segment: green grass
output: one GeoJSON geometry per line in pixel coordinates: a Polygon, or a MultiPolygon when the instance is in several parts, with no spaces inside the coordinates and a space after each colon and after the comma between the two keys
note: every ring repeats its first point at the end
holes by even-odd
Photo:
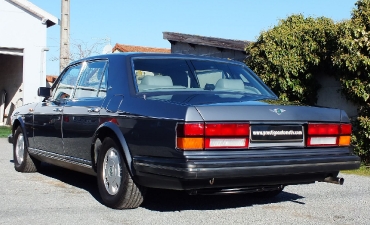
{"type": "Polygon", "coordinates": [[[366,166],[362,165],[359,169],[355,170],[349,170],[341,171],[341,173],[347,174],[351,174],[365,176],[370,176],[370,167],[368,166],[366,166]]]}
{"type": "Polygon", "coordinates": [[[10,133],[11,135],[11,128],[6,126],[0,126],[0,138],[2,138],[7,137],[10,133]]]}

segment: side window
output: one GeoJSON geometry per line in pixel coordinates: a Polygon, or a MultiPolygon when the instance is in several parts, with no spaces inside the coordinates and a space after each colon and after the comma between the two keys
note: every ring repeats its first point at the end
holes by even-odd
{"type": "Polygon", "coordinates": [[[77,84],[76,89],[74,96],[74,98],[89,97],[97,97],[100,89],[101,84],[105,74],[106,61],[93,61],[91,62],[84,62],[85,65],[84,65],[79,79],[77,84]]]}
{"type": "Polygon", "coordinates": [[[63,99],[70,98],[72,94],[81,70],[81,64],[78,64],[78,65],[70,67],[62,76],[62,77],[58,85],[53,91],[53,99],[55,100],[59,100],[63,99]]]}
{"type": "Polygon", "coordinates": [[[108,72],[108,68],[106,68],[103,76],[102,77],[101,84],[99,90],[98,97],[105,97],[107,92],[107,84],[108,72]]]}

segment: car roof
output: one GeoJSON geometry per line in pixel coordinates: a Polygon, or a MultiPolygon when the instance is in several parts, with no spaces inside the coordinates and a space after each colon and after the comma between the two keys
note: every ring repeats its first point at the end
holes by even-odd
{"type": "Polygon", "coordinates": [[[156,57],[184,59],[207,60],[223,62],[230,63],[245,65],[245,64],[239,61],[236,61],[232,59],[228,59],[215,57],[207,56],[202,56],[189,54],[185,54],[171,53],[172,54],[164,53],[151,53],[131,52],[127,52],[123,53],[116,53],[106,54],[91,56],[86,58],[80,59],[71,63],[72,64],[88,60],[104,59],[117,58],[125,58],[130,57],[128,58],[137,57],[156,57]]]}

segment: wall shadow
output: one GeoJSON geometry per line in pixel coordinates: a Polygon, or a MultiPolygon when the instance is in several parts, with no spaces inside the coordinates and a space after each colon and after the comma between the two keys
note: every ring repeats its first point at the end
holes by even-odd
{"type": "Polygon", "coordinates": [[[102,203],[98,189],[96,178],[95,176],[90,175],[63,168],[46,163],[42,162],[40,169],[37,171],[41,174],[48,177],[56,179],[62,182],[70,185],[84,190],[90,193],[92,197],[94,197],[98,202],[102,204],[102,203]]]}

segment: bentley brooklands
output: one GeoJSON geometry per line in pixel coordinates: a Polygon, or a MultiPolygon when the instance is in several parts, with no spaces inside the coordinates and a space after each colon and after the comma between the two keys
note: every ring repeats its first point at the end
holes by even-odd
{"type": "Polygon", "coordinates": [[[192,194],[223,194],[256,192],[262,196],[272,197],[280,193],[286,185],[306,184],[318,181],[342,184],[343,178],[338,177],[339,170],[358,169],[361,160],[351,152],[350,141],[352,129],[349,118],[344,110],[300,105],[281,101],[245,64],[231,60],[189,55],[165,54],[125,53],[94,56],[71,63],[61,74],[51,88],[39,87],[38,94],[44,100],[17,108],[12,115],[12,133],[7,140],[13,145],[15,170],[21,172],[34,172],[39,170],[41,161],[96,176],[101,199],[106,206],[117,209],[136,208],[143,202],[147,188],[182,190],[192,194]]]}

